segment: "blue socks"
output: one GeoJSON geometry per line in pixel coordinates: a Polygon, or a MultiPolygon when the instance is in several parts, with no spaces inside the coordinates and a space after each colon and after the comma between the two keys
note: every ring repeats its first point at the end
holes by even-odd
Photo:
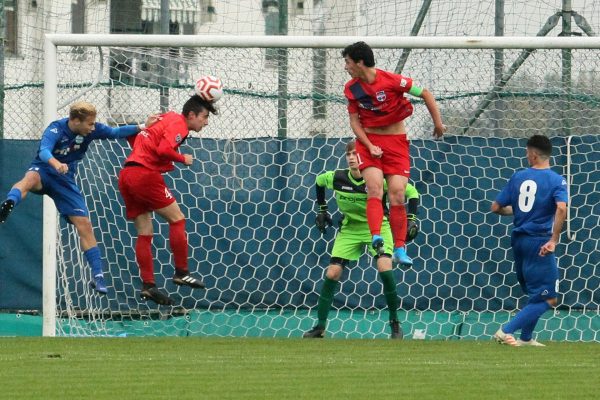
{"type": "Polygon", "coordinates": [[[99,247],[98,246],[91,248],[84,252],[84,254],[91,268],[93,278],[94,277],[103,276],[103,264],[99,247]]]}
{"type": "Polygon", "coordinates": [[[533,332],[537,323],[539,319],[540,318],[536,319],[538,320],[532,321],[526,324],[521,328],[521,332],[520,339],[524,341],[530,341],[533,337],[533,332]]]}
{"type": "Polygon", "coordinates": [[[519,329],[521,330],[521,339],[526,341],[531,339],[533,331],[537,322],[544,312],[550,309],[550,305],[545,301],[527,304],[522,310],[515,315],[516,316],[501,328],[504,333],[512,334],[519,329]]]}
{"type": "Polygon", "coordinates": [[[19,204],[21,202],[22,198],[22,194],[20,190],[16,188],[12,188],[9,192],[7,196],[7,200],[11,200],[13,201],[15,206],[19,204]]]}

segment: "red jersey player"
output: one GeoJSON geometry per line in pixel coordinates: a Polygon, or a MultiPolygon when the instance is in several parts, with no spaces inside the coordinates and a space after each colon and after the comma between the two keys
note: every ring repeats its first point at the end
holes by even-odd
{"type": "Polygon", "coordinates": [[[359,167],[364,178],[368,194],[367,205],[367,217],[372,239],[372,245],[378,253],[384,251],[383,240],[380,234],[383,217],[382,197],[383,193],[383,179],[387,181],[390,210],[389,220],[394,238],[394,261],[404,265],[412,265],[412,260],[405,252],[405,242],[407,226],[404,194],[410,171],[409,143],[407,139],[404,119],[412,114],[413,108],[409,101],[404,97],[405,93],[422,98],[433,120],[435,137],[441,137],[446,130],[434,97],[428,90],[413,85],[412,78],[375,68],[375,64],[373,52],[369,45],[363,42],[358,42],[346,47],[342,52],[345,62],[345,69],[352,78],[345,86],[344,93],[348,101],[348,107],[351,128],[358,139],[356,148],[359,159],[359,167]]]}
{"type": "Polygon", "coordinates": [[[173,161],[190,166],[193,161],[192,155],[179,153],[177,149],[187,137],[190,130],[199,131],[208,124],[209,113],[217,114],[213,104],[204,100],[195,94],[184,104],[182,113],[168,112],[162,115],[160,121],[139,133],[132,142],[133,149],[119,175],[119,189],[125,203],[127,219],[133,220],[138,234],[135,248],[136,258],[140,271],[143,284],[141,296],[144,300],[152,300],[159,304],[173,304],[171,299],[156,288],[153,269],[152,242],[153,235],[152,212],[156,212],[169,223],[169,241],[174,260],[175,267],[174,284],[185,285],[195,288],[205,288],[204,283],[199,279],[190,275],[188,267],[188,245],[185,227],[185,217],[172,193],[166,186],[162,174],[174,169],[173,161]]]}

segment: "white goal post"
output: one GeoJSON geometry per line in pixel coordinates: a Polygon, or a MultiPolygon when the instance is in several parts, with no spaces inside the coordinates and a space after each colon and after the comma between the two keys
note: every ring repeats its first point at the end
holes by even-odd
{"type": "MultiPolygon", "coordinates": [[[[449,50],[490,49],[539,50],[543,49],[566,50],[600,49],[600,37],[366,37],[344,36],[258,36],[146,35],[94,34],[46,34],[44,49],[45,56],[44,67],[44,124],[46,125],[58,118],[59,102],[59,59],[57,50],[62,46],[100,47],[185,48],[266,48],[289,49],[296,48],[319,49],[334,49],[338,52],[346,46],[357,41],[364,41],[376,49],[393,49],[399,51],[403,49],[440,49],[449,50]]],[[[53,202],[44,196],[43,245],[43,336],[54,336],[57,331],[57,239],[60,235],[59,223],[53,202]]],[[[449,136],[461,136],[474,124],[470,121],[461,126],[452,126],[449,132],[449,136]]],[[[227,91],[227,81],[223,82],[227,91]]],[[[435,87],[430,87],[436,95],[435,87]]],[[[479,102],[485,104],[486,98],[479,102]]],[[[344,89],[340,86],[339,93],[344,89]]],[[[279,107],[275,112],[281,112],[279,107]]],[[[325,264],[324,257],[321,264],[325,264]]]]}

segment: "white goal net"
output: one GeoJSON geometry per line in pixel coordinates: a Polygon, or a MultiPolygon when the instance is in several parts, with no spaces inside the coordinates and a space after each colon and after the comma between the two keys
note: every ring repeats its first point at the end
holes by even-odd
{"type": "MultiPolygon", "coordinates": [[[[91,277],[72,227],[58,220],[56,307],[55,331],[60,335],[192,335],[298,337],[315,323],[317,301],[333,240],[333,230],[323,237],[314,228],[316,174],[345,167],[343,146],[351,136],[342,88],[347,79],[340,50],[356,40],[350,37],[304,38],[184,37],[129,37],[118,35],[56,36],[56,62],[46,66],[56,79],[47,79],[46,119],[66,114],[70,102],[82,98],[98,106],[98,120],[112,125],[144,121],[148,114],[167,109],[179,111],[192,91],[194,77],[210,74],[222,78],[226,93],[218,103],[220,115],[210,117],[209,126],[186,141],[184,148],[197,160],[191,168],[179,167],[166,177],[186,216],[192,271],[204,277],[206,291],[172,285],[173,266],[167,242],[169,225],[156,221],[153,247],[157,285],[177,301],[173,308],[139,300],[141,283],[134,253],[135,229],[124,218],[124,207],[117,189],[117,174],[129,149],[126,141],[102,141],[92,145],[79,169],[79,182],[90,210],[95,232],[108,263],[109,295],[100,297],[86,285],[91,277]]],[[[478,47],[470,38],[365,38],[375,49],[377,67],[395,71],[405,50],[412,50],[400,69],[420,86],[430,89],[438,100],[449,135],[442,141],[431,140],[432,125],[425,106],[418,100],[408,122],[413,163],[411,180],[421,194],[420,222],[422,233],[407,247],[416,264],[410,269],[395,269],[403,328],[408,337],[480,339],[491,335],[525,300],[513,272],[509,240],[510,220],[489,214],[489,205],[513,171],[523,166],[525,138],[537,132],[551,136],[556,149],[555,170],[569,178],[571,198],[568,228],[559,247],[561,307],[541,319],[539,338],[558,340],[599,340],[600,186],[596,175],[600,165],[600,95],[597,84],[600,72],[599,41],[589,38],[505,39],[500,43],[484,39],[478,47]]],[[[346,269],[331,311],[328,334],[334,337],[387,337],[387,313],[380,283],[371,258],[366,255],[346,269]]],[[[334,201],[328,193],[330,209],[336,218],[334,201]]]]}

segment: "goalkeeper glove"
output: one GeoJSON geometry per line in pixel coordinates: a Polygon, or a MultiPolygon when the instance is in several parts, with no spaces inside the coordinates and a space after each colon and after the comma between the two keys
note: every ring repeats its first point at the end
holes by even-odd
{"type": "Polygon", "coordinates": [[[323,205],[319,206],[319,211],[317,215],[315,220],[315,224],[317,228],[321,233],[325,233],[326,231],[327,225],[332,226],[333,222],[328,212],[328,208],[326,205],[323,205]]]}
{"type": "Polygon", "coordinates": [[[405,241],[408,242],[412,241],[418,235],[419,231],[419,227],[417,219],[415,215],[413,214],[407,214],[407,233],[405,241]]]}

